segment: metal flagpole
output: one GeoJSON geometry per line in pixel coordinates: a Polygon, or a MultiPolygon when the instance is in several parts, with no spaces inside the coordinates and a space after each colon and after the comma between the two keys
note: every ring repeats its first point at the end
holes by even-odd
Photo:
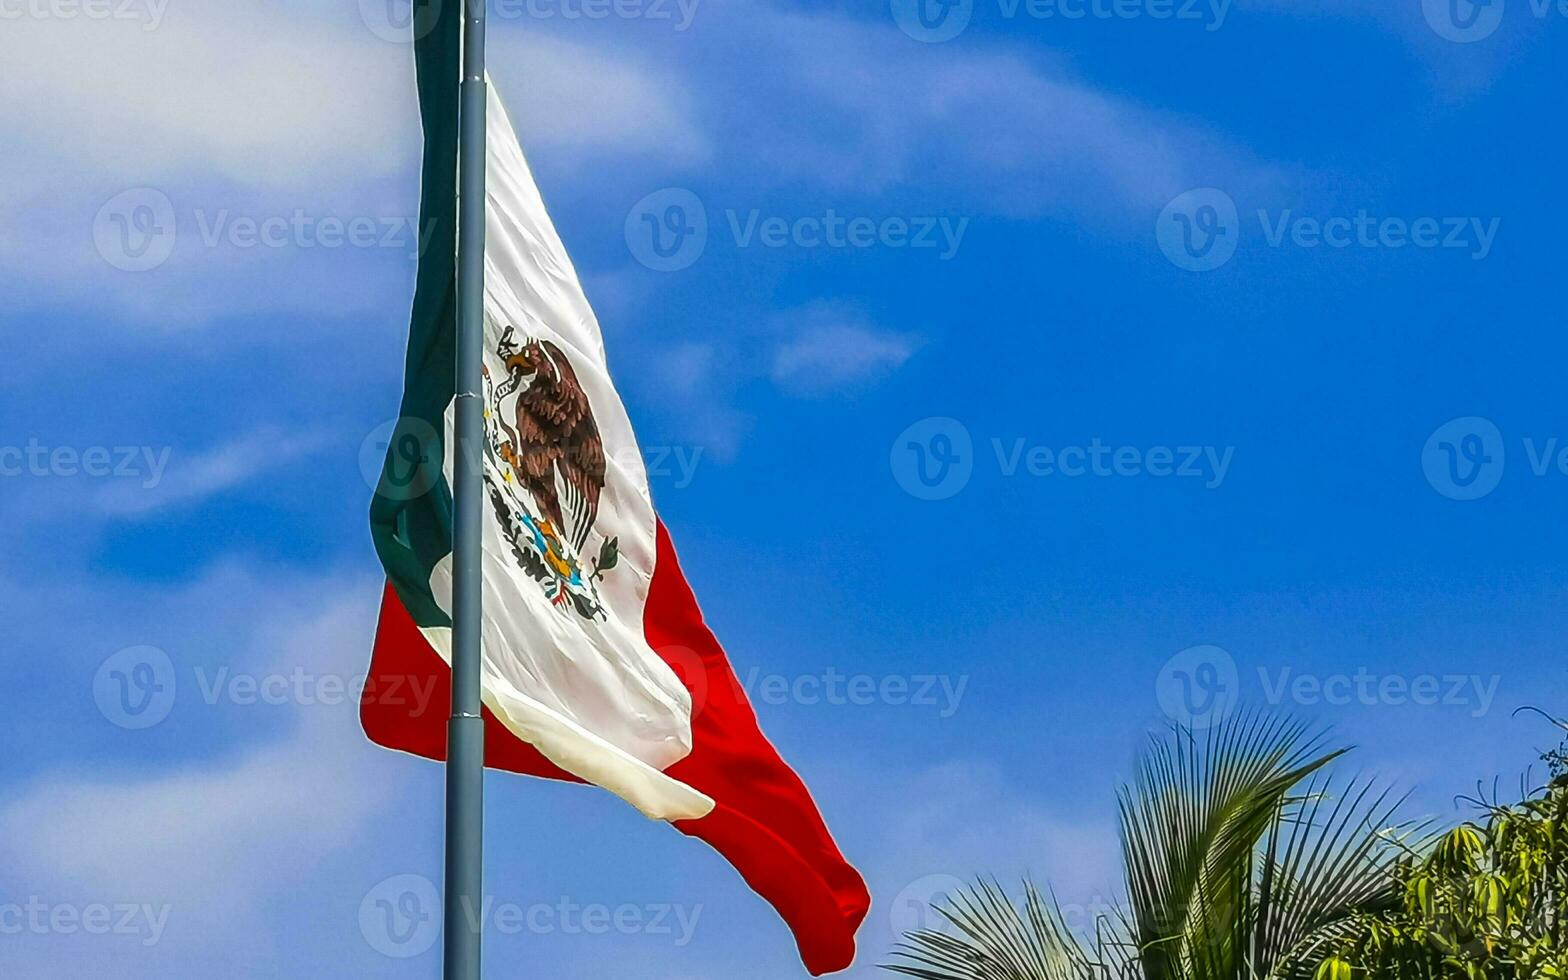
{"type": "Polygon", "coordinates": [[[480,980],[482,935],[484,730],[481,712],[481,670],[483,451],[482,359],[484,339],[484,268],[486,205],[486,153],[485,0],[463,0],[463,60],[460,105],[458,312],[456,356],[456,424],[452,710],[448,732],[444,960],[444,980],[480,980]]]}

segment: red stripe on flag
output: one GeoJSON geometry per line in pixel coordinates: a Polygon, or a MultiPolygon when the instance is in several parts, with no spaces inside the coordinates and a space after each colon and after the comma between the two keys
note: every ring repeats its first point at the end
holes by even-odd
{"type": "MultiPolygon", "coordinates": [[[[806,967],[815,975],[846,969],[854,961],[856,932],[871,905],[863,880],[837,848],[805,786],[761,732],[754,713],[718,641],[703,620],[693,592],[683,576],[667,529],[659,522],[657,564],[645,613],[646,639],[680,677],[693,696],[693,751],[666,772],[716,800],[716,810],[704,819],[674,823],[682,833],[707,841],[737,869],[753,890],[772,904],[793,931],[806,967]]],[[[428,644],[389,586],[385,593],[368,686],[360,713],[367,735],[379,745],[444,761],[450,684],[448,667],[428,644]],[[394,687],[407,684],[417,678],[421,698],[395,696],[394,687]]],[[[541,777],[578,782],[513,735],[486,708],[486,764],[490,767],[541,777]]]]}

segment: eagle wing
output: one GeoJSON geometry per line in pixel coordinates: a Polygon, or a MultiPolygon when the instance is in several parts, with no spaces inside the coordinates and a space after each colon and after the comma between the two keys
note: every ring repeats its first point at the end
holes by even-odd
{"type": "Polygon", "coordinates": [[[549,340],[541,340],[540,346],[553,363],[555,378],[542,377],[520,399],[518,407],[519,455],[524,466],[520,475],[547,516],[558,524],[576,549],[581,551],[595,523],[606,476],[606,459],[602,440],[586,393],[565,353],[549,340]]]}

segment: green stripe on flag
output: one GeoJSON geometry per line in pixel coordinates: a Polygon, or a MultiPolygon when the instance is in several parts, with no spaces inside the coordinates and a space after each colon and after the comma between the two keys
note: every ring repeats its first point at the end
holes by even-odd
{"type": "Polygon", "coordinates": [[[453,498],[442,469],[446,451],[444,413],[454,397],[455,377],[457,204],[461,4],[443,4],[437,25],[415,40],[419,98],[424,135],[420,228],[429,232],[429,241],[419,258],[405,370],[405,391],[396,427],[370,513],[372,539],[389,579],[412,618],[422,627],[451,627],[450,616],[436,604],[429,586],[433,568],[452,552],[453,498]],[[421,471],[419,477],[410,477],[410,465],[421,471]]]}

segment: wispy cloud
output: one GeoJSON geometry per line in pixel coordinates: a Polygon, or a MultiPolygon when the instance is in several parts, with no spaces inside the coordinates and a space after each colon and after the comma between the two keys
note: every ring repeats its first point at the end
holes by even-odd
{"type": "Polygon", "coordinates": [[[569,180],[571,167],[596,159],[642,157],[664,167],[687,167],[709,162],[714,148],[695,117],[691,97],[682,78],[641,63],[635,56],[595,48],[530,32],[500,34],[493,57],[493,81],[505,99],[526,151],[569,180]]]}
{"type": "Polygon", "coordinates": [[[683,342],[649,355],[649,372],[638,376],[645,391],[658,393],[655,401],[667,416],[666,421],[678,435],[679,441],[688,442],[721,462],[733,459],[751,422],[748,416],[733,406],[732,401],[742,378],[730,357],[712,342],[683,342]]]}
{"type": "Polygon", "coordinates": [[[1079,216],[1145,210],[1202,181],[1242,186],[1276,180],[1273,170],[1233,141],[1193,121],[1116,96],[1078,78],[1035,47],[999,42],[932,45],[915,44],[890,25],[831,14],[802,14],[756,0],[707,11],[703,28],[724,34],[728,41],[704,70],[746,78],[745,87],[715,91],[708,110],[730,156],[746,173],[862,194],[912,189],[960,207],[1007,215],[1063,214],[1079,216]]]}
{"type": "Polygon", "coordinates": [[[817,305],[779,317],[780,328],[791,330],[793,335],[780,342],[773,352],[770,377],[785,392],[808,395],[820,395],[883,377],[902,366],[915,352],[918,342],[910,335],[875,328],[853,311],[834,305],[817,305]]]}
{"type": "MultiPolygon", "coordinates": [[[[26,18],[8,20],[0,38],[0,57],[15,79],[0,92],[0,125],[8,134],[0,188],[0,250],[22,302],[69,307],[108,305],[133,320],[164,327],[198,325],[220,316],[268,310],[343,316],[378,309],[409,290],[419,242],[417,186],[420,140],[411,45],[383,40],[354,11],[220,1],[164,8],[154,30],[138,19],[26,18]],[[357,243],[331,245],[333,223],[364,222],[372,230],[357,243]],[[148,241],[158,259],[142,263],[148,241]],[[257,243],[255,225],[272,229],[257,243]]],[[[555,174],[576,175],[586,166],[635,156],[673,167],[701,162],[709,152],[678,78],[651,70],[637,59],[522,32],[497,32],[494,61],[529,150],[555,174]]]]}
{"type": "Polygon", "coordinates": [[[165,466],[139,485],[126,481],[108,485],[96,495],[96,507],[100,512],[113,516],[132,517],[179,505],[193,505],[272,474],[331,445],[333,441],[320,433],[288,433],[276,429],[264,428],[195,455],[178,458],[171,448],[162,449],[165,466]]]}
{"type": "Polygon", "coordinates": [[[336,441],[321,430],[292,432],[273,427],[263,427],[204,450],[190,452],[176,445],[126,445],[83,447],[31,445],[0,448],[6,464],[6,482],[12,487],[0,511],[16,521],[35,522],[67,517],[74,521],[106,518],[135,519],[177,507],[191,507],[265,479],[278,479],[288,468],[335,445],[336,441]]]}
{"type": "MultiPolygon", "coordinates": [[[[163,643],[175,660],[174,708],[162,725],[179,727],[187,760],[165,759],[139,771],[83,763],[12,781],[0,805],[0,869],[46,900],[84,904],[132,902],[168,911],[158,933],[101,947],[72,936],[21,944],[15,968],[33,959],[34,975],[89,976],[99,958],[115,961],[115,975],[153,977],[230,957],[258,964],[287,939],[267,925],[269,904],[297,889],[323,860],[354,848],[374,818],[397,796],[409,768],[369,744],[358,730],[356,696],[247,708],[209,701],[199,677],[337,677],[347,685],[360,672],[374,617],[374,579],[323,591],[319,582],[230,569],[179,588],[128,587],[123,609],[101,614],[118,620],[115,629],[163,643]],[[238,742],[224,731],[236,712],[250,712],[238,742]],[[253,725],[262,711],[282,725],[253,725]]],[[[93,663],[105,654],[84,645],[54,665],[56,680],[92,703],[93,663]]],[[[129,740],[142,739],[139,755],[154,756],[169,744],[147,731],[121,731],[102,718],[98,760],[132,748],[129,740]]],[[[69,602],[69,594],[33,592],[33,602],[69,602]]],[[[352,928],[351,909],[335,929],[345,935],[352,928]]],[[[86,594],[107,587],[100,582],[79,587],[86,594]]]]}

